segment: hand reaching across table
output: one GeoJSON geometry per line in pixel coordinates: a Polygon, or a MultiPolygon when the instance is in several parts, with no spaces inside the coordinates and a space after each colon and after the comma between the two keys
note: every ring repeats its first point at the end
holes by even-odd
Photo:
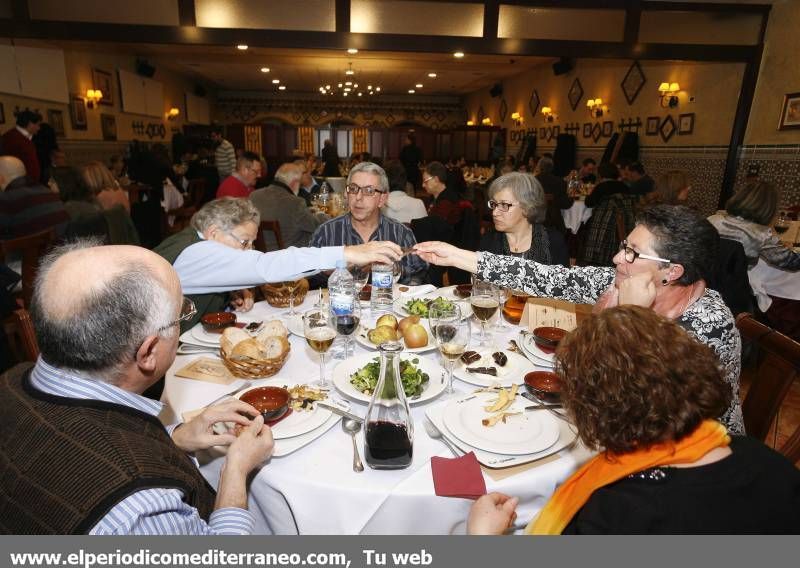
{"type": "Polygon", "coordinates": [[[359,245],[347,246],[344,249],[344,256],[346,261],[350,264],[360,265],[358,266],[374,263],[384,263],[389,264],[400,259],[402,255],[402,249],[396,244],[389,241],[372,241],[367,243],[359,245]]]}

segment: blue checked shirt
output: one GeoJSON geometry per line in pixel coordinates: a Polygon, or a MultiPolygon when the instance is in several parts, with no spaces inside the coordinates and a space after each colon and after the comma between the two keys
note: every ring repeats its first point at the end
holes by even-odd
{"type": "MultiPolygon", "coordinates": [[[[348,213],[325,222],[316,229],[311,238],[310,247],[347,246],[364,244],[364,241],[352,225],[351,215],[348,213]]],[[[400,223],[394,221],[381,214],[377,228],[370,237],[368,241],[391,241],[402,247],[409,247],[416,244],[416,240],[411,229],[400,223]]],[[[422,283],[427,275],[428,264],[416,255],[407,255],[401,260],[402,272],[400,283],[413,285],[422,283]]]]}
{"type": "MultiPolygon", "coordinates": [[[[199,516],[198,511],[182,500],[182,491],[169,488],[150,488],[135,492],[114,506],[91,530],[89,534],[102,535],[233,535],[252,534],[256,522],[249,511],[236,508],[217,509],[210,516],[208,524],[199,516]]],[[[130,407],[157,417],[162,409],[162,403],[96,380],[83,378],[50,365],[39,358],[30,376],[32,387],[50,394],[67,398],[98,400],[130,407]]],[[[170,433],[174,428],[167,428],[170,433]]]]}

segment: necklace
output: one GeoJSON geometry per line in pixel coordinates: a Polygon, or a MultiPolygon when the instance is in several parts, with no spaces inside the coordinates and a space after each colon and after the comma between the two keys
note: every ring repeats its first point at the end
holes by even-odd
{"type": "Polygon", "coordinates": [[[533,228],[531,225],[529,236],[529,243],[527,247],[524,247],[525,240],[524,239],[516,246],[511,246],[510,242],[507,240],[509,248],[512,253],[519,253],[529,249],[532,245],[533,233],[533,228]]]}

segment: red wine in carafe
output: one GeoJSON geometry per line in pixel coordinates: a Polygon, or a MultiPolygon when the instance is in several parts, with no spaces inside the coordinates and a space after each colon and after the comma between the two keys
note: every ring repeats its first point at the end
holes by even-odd
{"type": "Polygon", "coordinates": [[[368,464],[375,469],[400,469],[411,465],[413,451],[412,441],[405,425],[382,421],[367,423],[365,435],[365,457],[368,464]]]}

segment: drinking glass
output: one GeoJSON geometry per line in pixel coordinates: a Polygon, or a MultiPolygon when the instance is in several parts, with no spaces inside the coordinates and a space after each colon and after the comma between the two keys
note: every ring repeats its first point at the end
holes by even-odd
{"type": "Polygon", "coordinates": [[[296,296],[301,284],[301,280],[297,280],[295,281],[287,281],[282,284],[288,289],[289,295],[289,311],[282,314],[281,315],[290,317],[291,319],[297,315],[297,311],[295,309],[294,303],[296,296]]]}
{"type": "Polygon", "coordinates": [[[774,225],[774,230],[779,236],[780,239],[784,233],[790,228],[790,221],[787,216],[785,211],[781,211],[774,225]]]}
{"type": "Polygon", "coordinates": [[[392,266],[393,284],[393,298],[396,299],[399,297],[398,294],[399,280],[401,279],[403,271],[401,261],[395,261],[392,266]]]}
{"type": "Polygon", "coordinates": [[[325,358],[337,334],[334,321],[330,312],[326,309],[313,309],[304,313],[303,318],[304,332],[308,345],[320,355],[320,376],[319,380],[311,383],[312,386],[326,388],[327,384],[325,373],[325,358]]]}
{"type": "Polygon", "coordinates": [[[348,265],[347,269],[353,277],[357,300],[370,277],[370,266],[364,266],[348,265]]]}
{"type": "Polygon", "coordinates": [[[503,313],[503,307],[511,297],[511,291],[510,289],[497,286],[496,288],[499,305],[499,315],[496,322],[495,329],[500,332],[506,331],[511,328],[506,322],[503,313]]]}
{"type": "Polygon", "coordinates": [[[453,386],[453,374],[455,363],[466,350],[470,342],[471,328],[469,320],[463,316],[457,304],[446,307],[440,307],[434,306],[429,309],[429,326],[438,348],[443,357],[448,375],[446,393],[451,395],[455,392],[453,386]]]}
{"type": "Polygon", "coordinates": [[[343,337],[344,343],[344,348],[335,354],[334,358],[339,359],[345,359],[349,356],[348,353],[354,354],[353,341],[352,336],[358,329],[361,318],[361,307],[356,293],[356,297],[351,314],[336,315],[331,308],[332,320],[339,335],[343,337]]]}
{"type": "Polygon", "coordinates": [[[493,316],[497,312],[500,305],[495,287],[490,283],[476,279],[473,284],[472,295],[471,293],[470,303],[474,314],[481,324],[481,333],[480,346],[485,346],[488,344],[487,333],[487,323],[493,316]]]}

